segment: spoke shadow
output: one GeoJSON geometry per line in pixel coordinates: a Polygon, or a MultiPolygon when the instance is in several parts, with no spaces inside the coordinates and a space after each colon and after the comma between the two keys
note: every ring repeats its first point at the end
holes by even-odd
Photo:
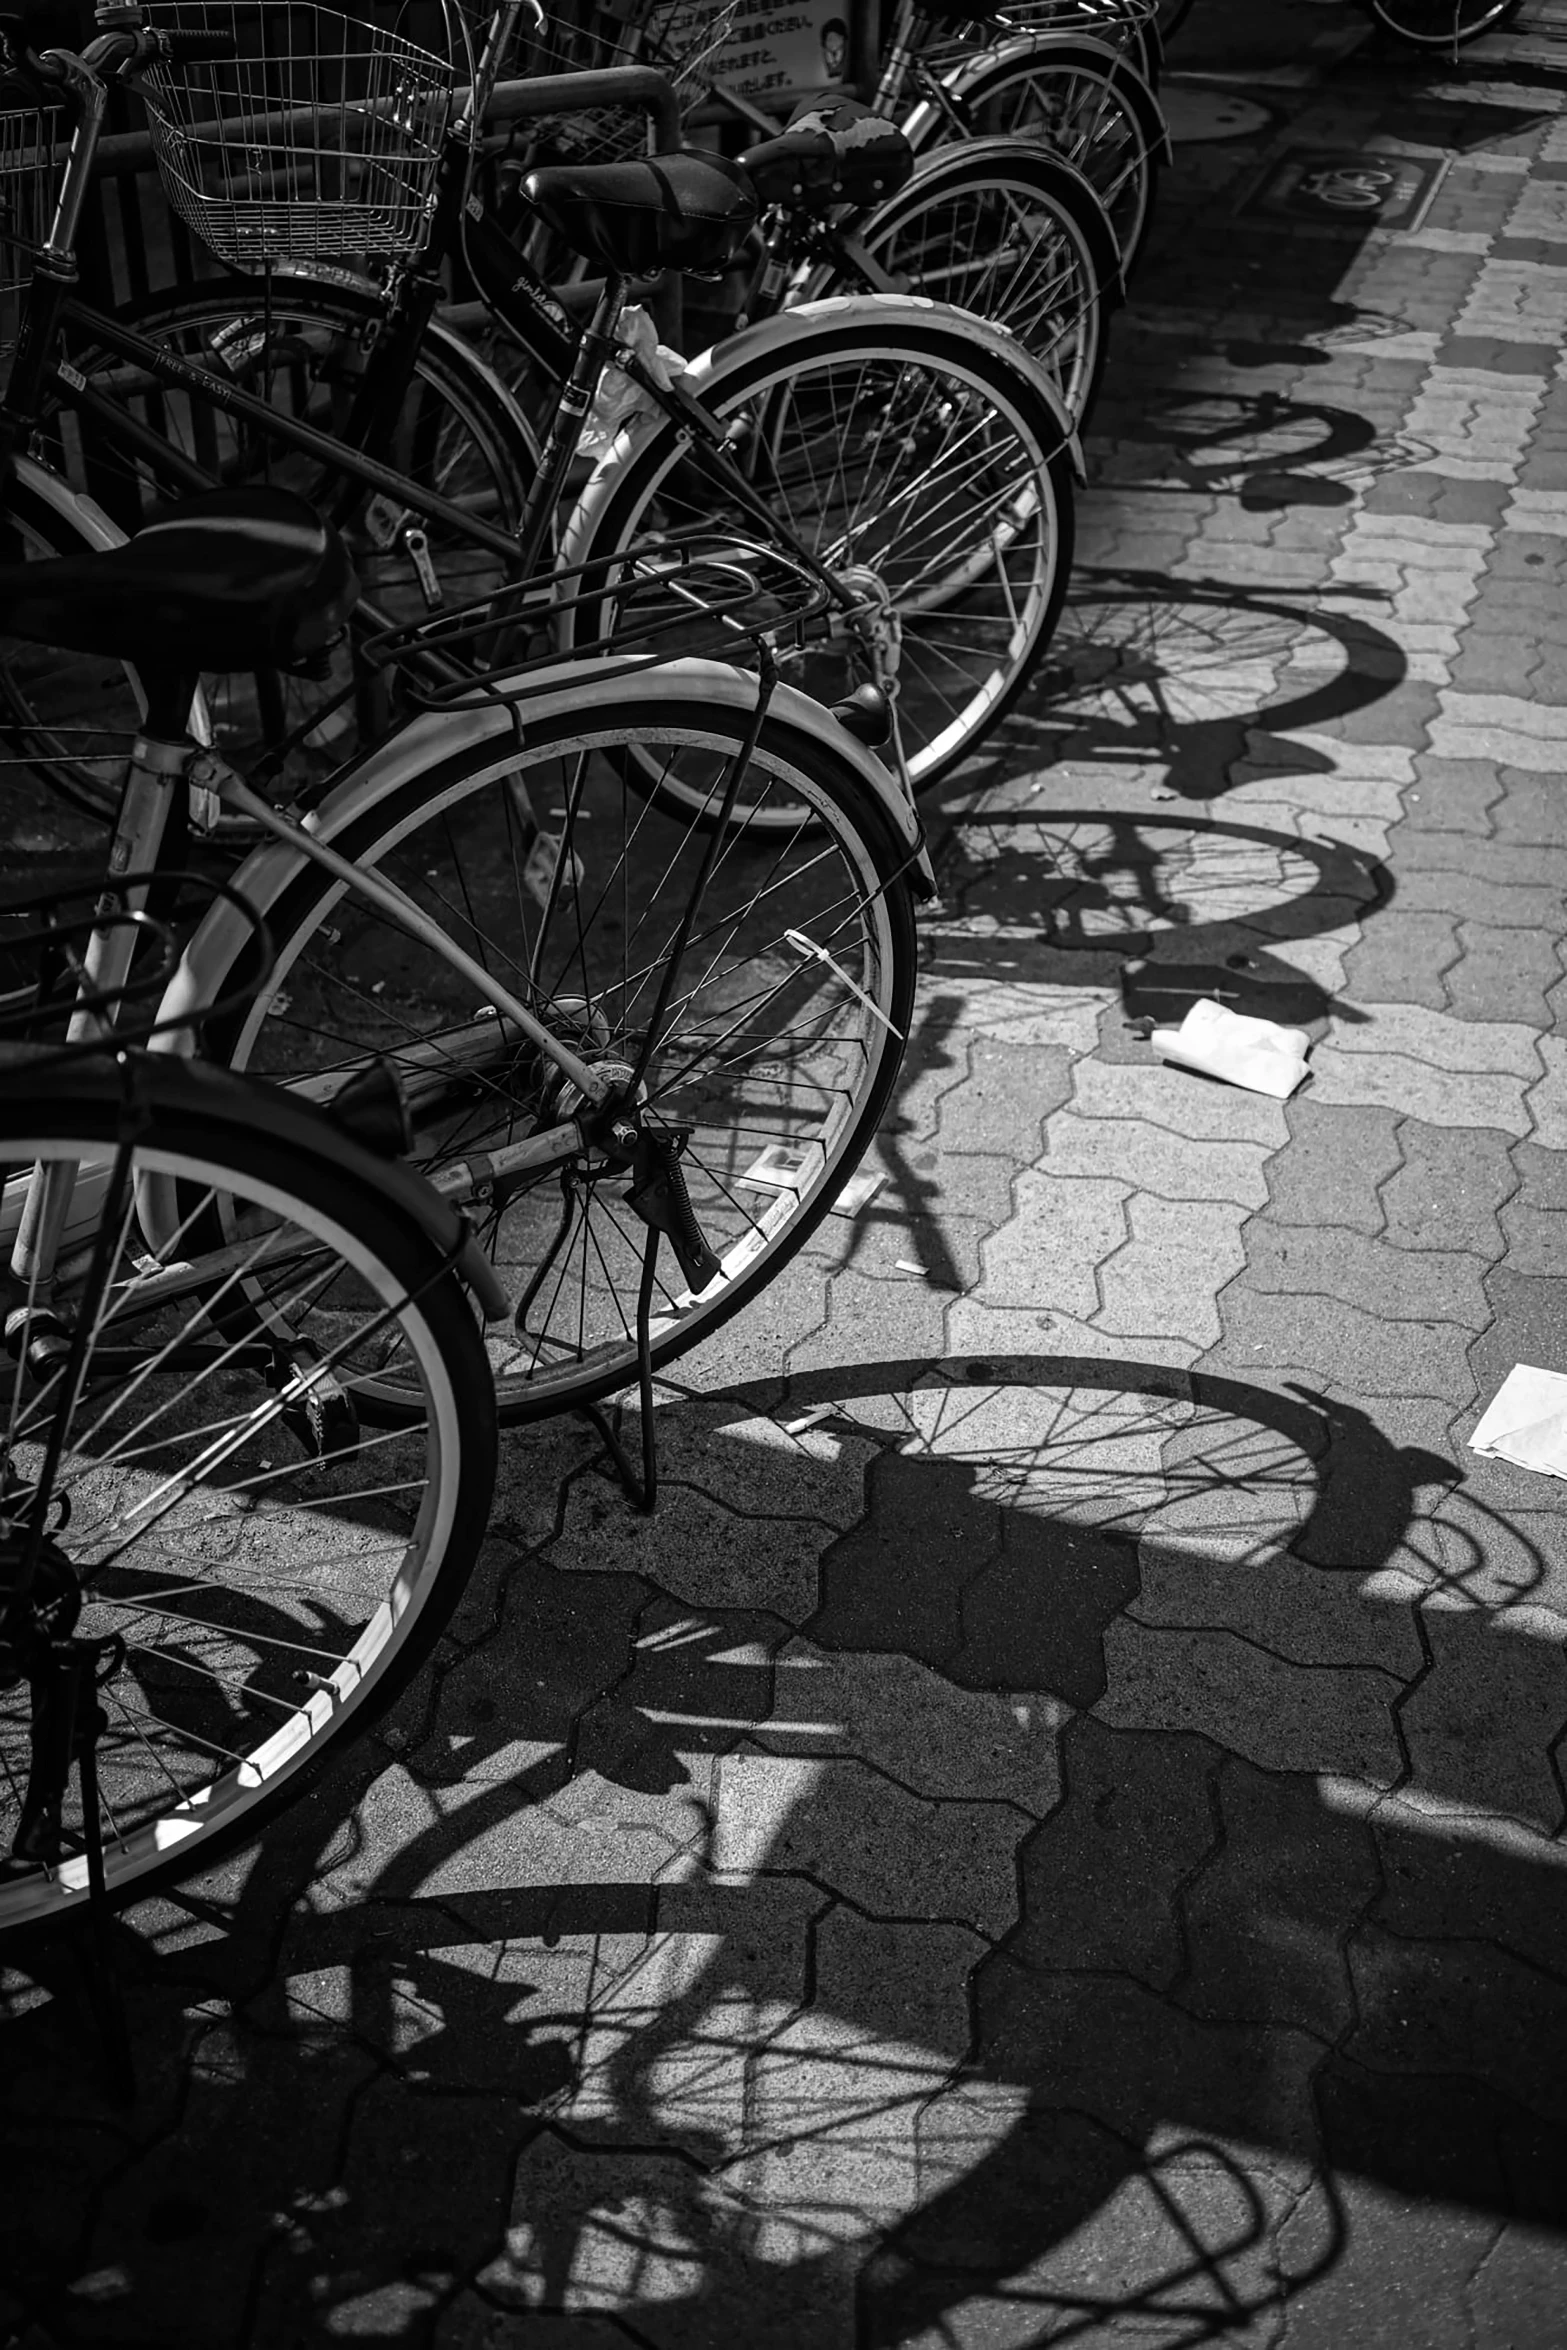
{"type": "MultiPolygon", "coordinates": [[[[1148,1364],[1046,1356],[877,1363],[665,1406],[666,1515],[632,1520],[577,1435],[548,1430],[519,1450],[504,1507],[522,1510],[464,1611],[438,1682],[286,1819],[193,1942],[199,1898],[124,1939],[156,2096],[183,2096],[181,2130],[149,2167],[163,2202],[238,2198],[258,2231],[236,2272],[280,2338],[401,2340],[421,2310],[477,2327],[485,2312],[566,2312],[654,2342],[960,2341],[983,2308],[1021,2340],[1079,2340],[1133,2321],[1158,2345],[1206,2340],[1286,2304],[1340,2261],[1358,2180],[1459,2214],[1567,2225],[1567,2123],[1552,2092],[1567,1878],[1551,1859],[1564,1808],[1549,1757],[1563,1711],[1553,1565],[1433,1454],[1395,1445],[1353,1407],[1148,1364]],[[1341,1700],[1313,1713],[1325,1658],[1340,1664],[1341,1700]],[[191,2014],[207,2059],[183,2086],[191,2014]],[[359,2116],[348,2156],[337,2147],[344,2099],[359,2116]]],[[[146,2188],[111,2191],[82,2245],[154,2307],[234,2262],[233,2242],[147,2229],[146,2188]]],[[[40,2007],[11,2026],[13,2087],[60,2066],[59,2025],[40,2007]]]]}

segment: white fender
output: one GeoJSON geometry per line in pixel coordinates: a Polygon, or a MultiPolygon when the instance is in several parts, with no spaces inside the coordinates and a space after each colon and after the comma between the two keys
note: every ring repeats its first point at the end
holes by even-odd
{"type": "MultiPolygon", "coordinates": [[[[1093,36],[1064,30],[1059,33],[1042,32],[1018,34],[956,60],[940,76],[943,85],[954,97],[961,98],[999,66],[1048,52],[1064,55],[1077,62],[1119,66],[1131,80],[1130,103],[1143,119],[1163,162],[1170,163],[1173,153],[1167,124],[1156,96],[1125,53],[1093,36]]],[[[921,99],[899,125],[917,152],[945,134],[947,124],[933,101],[921,99]]]]}
{"type": "MultiPolygon", "coordinates": [[[[813,330],[825,333],[859,320],[914,326],[947,325],[959,317],[964,341],[989,347],[1004,363],[1023,370],[1055,419],[1079,482],[1087,479],[1080,444],[1071,416],[1049,372],[1008,328],[919,295],[855,293],[801,303],[747,328],[700,353],[679,379],[704,406],[719,395],[738,369],[787,349],[797,357],[807,350],[813,330]]],[[[600,460],[563,529],[559,563],[564,570],[586,562],[599,517],[626,465],[652,440],[669,430],[670,419],[661,411],[637,416],[622,430],[600,460]]]]}
{"type": "MultiPolygon", "coordinates": [[[[494,774],[503,775],[514,763],[518,732],[527,740],[529,713],[563,713],[578,721],[591,717],[591,687],[599,676],[627,676],[626,662],[574,660],[553,665],[516,682],[527,698],[516,707],[490,699],[417,717],[338,785],[304,822],[307,831],[329,845],[377,801],[441,760],[490,742],[495,747],[494,774]]],[[[922,895],[935,890],[920,818],[891,773],[820,704],[785,683],[778,684],[769,707],[821,743],[871,799],[912,861],[912,884],[922,895]]],[[[198,1018],[252,933],[252,925],[232,903],[222,899],[212,906],[194,933],[159,1008],[159,1021],[182,1024],[198,1018]]],[[[697,699],[749,716],[756,708],[756,679],[720,663],[688,657],[649,667],[634,678],[637,696],[656,705],[697,699]]],[[[231,886],[264,917],[309,862],[306,852],[284,842],[270,842],[246,859],[231,886]]],[[[162,1050],[190,1051],[190,1032],[181,1024],[156,1040],[162,1050]]]]}
{"type": "Polygon", "coordinates": [[[92,498],[74,490],[62,476],[27,456],[19,454],[15,460],[15,480],[53,512],[65,519],[86,550],[101,551],[126,543],[127,536],[92,498]]]}

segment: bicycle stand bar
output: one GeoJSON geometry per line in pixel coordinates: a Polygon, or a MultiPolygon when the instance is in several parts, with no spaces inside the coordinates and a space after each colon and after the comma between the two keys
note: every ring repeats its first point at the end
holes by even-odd
{"type": "Polygon", "coordinates": [[[639,1404],[641,1416],[641,1469],[637,1472],[606,1414],[595,1404],[578,1405],[578,1414],[592,1425],[602,1442],[628,1500],[642,1514],[652,1514],[657,1504],[658,1472],[653,1407],[650,1322],[659,1234],[657,1227],[649,1225],[637,1309],[637,1347],[639,1404]]]}

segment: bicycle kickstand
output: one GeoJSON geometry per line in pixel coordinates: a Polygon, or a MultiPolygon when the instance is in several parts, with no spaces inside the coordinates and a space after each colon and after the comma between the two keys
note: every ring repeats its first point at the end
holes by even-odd
{"type": "Polygon", "coordinates": [[[110,1910],[104,1866],[96,1747],[109,1722],[96,1694],[100,1680],[114,1670],[124,1650],[119,1640],[68,1638],[49,1643],[47,1659],[33,1685],[33,1765],[15,1846],[17,1852],[48,1861],[58,1859],[60,1814],[65,1785],[73,1761],[80,1781],[88,1893],[81,1960],[87,2000],[101,2042],[106,2090],[112,2102],[128,2106],[136,2099],[136,2079],[123,1995],[109,1942],[110,1910]]]}
{"type": "Polygon", "coordinates": [[[637,1372],[642,1441],[640,1474],[631,1461],[607,1415],[591,1403],[577,1407],[599,1434],[627,1497],[638,1510],[648,1515],[655,1509],[658,1483],[650,1324],[660,1237],[668,1236],[686,1281],[696,1293],[707,1286],[721,1269],[721,1262],[705,1241],[692,1208],[679,1161],[691,1129],[671,1127],[655,1131],[644,1127],[638,1135],[627,1202],[648,1227],[636,1315],[637,1372]]]}

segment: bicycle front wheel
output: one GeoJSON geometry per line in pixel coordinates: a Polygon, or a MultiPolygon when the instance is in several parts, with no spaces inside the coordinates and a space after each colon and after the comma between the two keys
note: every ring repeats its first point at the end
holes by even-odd
{"type": "MultiPolygon", "coordinates": [[[[1075,425],[1084,424],[1103,372],[1109,310],[1120,298],[1120,258],[1115,238],[1095,192],[1074,168],[1023,139],[966,141],[919,156],[911,181],[854,227],[854,242],[904,291],[936,299],[1005,327],[1046,367],[1075,425]]],[[[811,298],[844,291],[844,268],[836,263],[815,272],[804,289],[811,298]]]]}
{"type": "MultiPolygon", "coordinates": [[[[640,1095],[644,1125],[676,1140],[694,1218],[721,1270],[697,1292],[662,1242],[650,1317],[653,1362],[668,1363],[760,1294],[815,1231],[871,1140],[891,1094],[911,1013],[916,951],[901,849],[853,765],[777,703],[743,772],[743,807],[788,809],[787,830],[738,823],[719,843],[672,996],[658,1015],[667,965],[713,841],[700,816],[744,751],[754,691],[731,672],[701,662],[523,702],[519,731],[489,738],[319,813],[321,837],[355,864],[395,883],[581,1057],[626,1081],[653,1037],[640,1095]],[[625,793],[621,769],[628,755],[684,788],[652,805],[625,793]]],[[[572,1146],[527,1166],[529,1138],[573,1119],[582,1099],[506,1019],[489,1016],[441,958],[308,863],[263,855],[237,883],[266,916],[278,958],[252,1010],[211,1041],[233,1062],[328,1094],[378,1052],[397,1065],[415,1122],[418,1161],[463,1200],[515,1308],[487,1339],[502,1418],[516,1421],[562,1410],[623,1388],[636,1376],[638,1299],[649,1230],[628,1198],[635,1172],[602,1149],[572,1146]]],[[[243,951],[221,922],[191,950],[204,996],[222,988],[225,955],[243,951]]],[[[379,1402],[395,1414],[401,1387],[388,1375],[379,1402]]]]}
{"type": "MultiPolygon", "coordinates": [[[[14,1551],[36,1503],[47,1513],[34,1593],[59,1630],[105,1642],[97,1770],[107,1894],[118,1903],[185,1876],[258,1832],[328,1752],[358,1734],[408,1681],[450,1612],[484,1533],[494,1472],[494,1423],[476,1325],[437,1244],[381,1188],[379,1166],[304,1111],[204,1068],[142,1067],[130,1121],[119,1071],[76,1067],[12,1084],[0,1099],[6,1257],[34,1165],[76,1170],[64,1252],[49,1293],[14,1294],[0,1379],[0,1474],[6,1546],[14,1551]],[[411,1406],[395,1434],[362,1435],[353,1405],[360,1380],[395,1367],[411,1406]],[[181,1227],[154,1251],[139,1231],[134,1204],[144,1183],[178,1185],[181,1227]],[[69,1402],[61,1352],[81,1324],[86,1335],[81,1390],[69,1402]]],[[[71,1774],[60,1852],[0,1868],[0,1930],[52,1921],[88,1898],[87,1840],[79,1773],[71,1774]]],[[[19,1649],[0,1634],[0,1851],[12,1854],[29,1774],[33,1707],[19,1649]]]]}
{"type": "MultiPolygon", "coordinates": [[[[829,707],[876,674],[877,646],[894,666],[899,740],[913,788],[926,789],[973,751],[1015,702],[1053,631],[1069,574],[1074,537],[1069,423],[1046,375],[1003,331],[939,304],[904,296],[866,295],[801,305],[703,354],[684,380],[728,433],[730,454],[783,533],[853,590],[857,619],[820,632],[791,663],[789,679],[829,707]]],[[[628,434],[588,487],[564,534],[563,562],[595,564],[659,545],[671,530],[730,527],[751,539],[760,525],[694,450],[681,420],[663,415],[628,434]]],[[[693,808],[682,771],[634,764],[630,779],[688,813],[693,808]]],[[[589,644],[614,628],[614,602],[583,599],[570,614],[576,644],[589,644]]]]}

